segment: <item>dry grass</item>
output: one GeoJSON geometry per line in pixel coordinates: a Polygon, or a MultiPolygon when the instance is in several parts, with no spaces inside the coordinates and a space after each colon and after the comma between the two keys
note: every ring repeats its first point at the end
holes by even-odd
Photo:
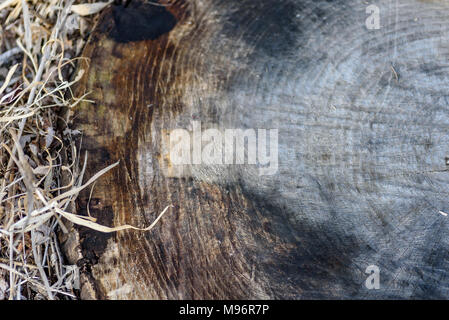
{"type": "Polygon", "coordinates": [[[85,163],[79,167],[79,147],[74,144],[72,137],[81,133],[71,131],[67,126],[67,120],[59,116],[63,108],[72,108],[88,96],[74,97],[71,88],[80,78],[82,69],[77,77],[72,77],[76,62],[83,48],[88,31],[92,28],[95,16],[82,17],[71,10],[72,0],[1,0],[0,5],[0,153],[0,299],[72,299],[79,285],[77,265],[65,265],[58,242],[57,232],[67,232],[63,217],[73,222],[107,232],[116,230],[103,230],[93,220],[67,212],[67,208],[76,199],[77,193],[114,166],[107,167],[82,185],[85,163]]]}

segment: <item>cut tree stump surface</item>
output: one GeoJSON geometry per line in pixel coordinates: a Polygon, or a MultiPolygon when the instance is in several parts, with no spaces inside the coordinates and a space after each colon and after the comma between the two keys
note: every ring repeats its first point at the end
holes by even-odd
{"type": "MultiPolygon", "coordinates": [[[[89,65],[79,63],[85,73],[77,89],[78,97],[87,92],[94,103],[82,103],[73,111],[73,127],[83,132],[81,154],[89,153],[86,178],[120,159],[120,164],[96,183],[89,204],[90,214],[103,224],[113,226],[128,224],[140,227],[149,226],[166,206],[173,205],[151,232],[127,231],[105,234],[83,228],[73,228],[64,244],[68,261],[80,265],[82,274],[81,298],[118,299],[387,298],[449,298],[449,219],[438,211],[449,211],[449,177],[446,158],[449,154],[449,5],[448,1],[379,0],[380,30],[369,30],[365,25],[367,4],[363,1],[217,0],[184,0],[165,7],[133,1],[127,8],[115,5],[105,10],[85,49],[84,56],[90,59],[89,65]],[[275,175],[260,175],[256,165],[185,165],[182,177],[163,146],[169,132],[178,128],[190,130],[200,121],[203,129],[278,129],[278,169],[275,175]],[[367,266],[376,264],[380,269],[380,289],[368,290],[365,285],[367,266]]],[[[86,215],[90,192],[88,188],[78,198],[77,213],[86,215]]]]}

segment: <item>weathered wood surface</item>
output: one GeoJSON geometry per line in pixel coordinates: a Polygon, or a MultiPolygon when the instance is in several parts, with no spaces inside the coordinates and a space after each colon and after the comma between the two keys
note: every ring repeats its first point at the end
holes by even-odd
{"type": "MultiPolygon", "coordinates": [[[[449,5],[448,1],[379,0],[381,29],[369,30],[365,27],[366,1],[214,0],[177,1],[165,8],[132,2],[126,9],[119,5],[106,10],[84,53],[92,60],[77,93],[90,92],[95,104],[81,104],[75,111],[74,126],[83,131],[83,150],[89,151],[88,176],[120,159],[120,166],[96,183],[89,212],[108,225],[130,224],[147,227],[168,204],[174,206],[151,232],[126,231],[107,235],[82,229],[74,230],[66,244],[69,260],[83,266],[83,298],[156,299],[269,298],[449,298],[449,218],[438,213],[449,210],[449,178],[445,159],[449,154],[449,5]],[[276,175],[259,176],[254,166],[192,166],[190,177],[170,177],[163,169],[171,166],[162,149],[163,129],[188,128],[195,119],[210,128],[279,128],[279,169],[276,175]],[[380,290],[367,290],[365,268],[372,263],[380,267],[380,290]]],[[[86,212],[89,189],[78,200],[79,213],[86,212]]]]}

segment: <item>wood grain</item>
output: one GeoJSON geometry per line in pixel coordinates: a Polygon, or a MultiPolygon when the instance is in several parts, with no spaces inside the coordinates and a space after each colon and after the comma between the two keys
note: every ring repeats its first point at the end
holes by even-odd
{"type": "MultiPolygon", "coordinates": [[[[83,131],[83,149],[89,152],[88,176],[120,159],[120,166],[96,183],[89,212],[107,225],[131,224],[140,227],[148,226],[167,205],[174,205],[152,232],[125,231],[107,235],[81,228],[73,230],[66,244],[68,260],[83,267],[83,298],[135,299],[372,298],[449,298],[449,219],[437,212],[448,211],[449,177],[445,160],[449,153],[449,68],[449,4],[445,1],[379,0],[381,29],[367,30],[365,1],[219,0],[184,0],[162,8],[134,1],[126,8],[117,5],[105,11],[83,54],[90,59],[89,66],[79,65],[86,71],[77,93],[90,92],[95,104],[81,103],[74,112],[74,127],[83,131]],[[175,177],[166,173],[172,164],[166,158],[162,143],[167,130],[191,127],[193,121],[201,121],[204,127],[279,129],[279,169],[276,175],[259,176],[253,165],[189,166],[189,176],[175,177]],[[381,289],[367,290],[365,268],[373,263],[381,269],[381,289]]],[[[78,213],[86,214],[89,189],[79,197],[78,213]]]]}

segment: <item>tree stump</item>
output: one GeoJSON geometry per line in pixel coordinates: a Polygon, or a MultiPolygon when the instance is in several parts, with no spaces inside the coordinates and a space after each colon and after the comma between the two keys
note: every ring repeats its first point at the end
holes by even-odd
{"type": "MultiPolygon", "coordinates": [[[[105,10],[83,53],[90,63],[78,66],[85,71],[77,90],[79,96],[89,91],[94,104],[82,102],[74,111],[73,127],[83,132],[82,151],[90,153],[86,173],[88,177],[120,159],[120,165],[97,182],[89,202],[90,190],[85,190],[78,199],[77,214],[87,214],[86,207],[101,224],[112,226],[126,224],[148,227],[168,204],[173,206],[150,232],[126,231],[106,234],[74,226],[65,243],[68,260],[82,267],[82,298],[111,299],[180,299],[449,298],[449,218],[438,212],[449,211],[448,191],[449,121],[448,95],[449,71],[449,6],[446,1],[378,0],[379,28],[374,25],[376,12],[363,1],[287,0],[178,0],[157,5],[135,1],[128,5],[114,5],[105,10]],[[166,149],[174,129],[199,130],[203,133],[210,128],[222,133],[229,129],[253,130],[260,135],[258,129],[277,130],[278,164],[275,173],[262,174],[260,163],[248,163],[255,150],[247,146],[244,164],[198,164],[191,154],[192,165],[175,163],[166,149]],[[380,269],[380,288],[371,290],[365,284],[370,264],[380,269]]],[[[193,143],[199,139],[192,134],[193,143]]]]}

